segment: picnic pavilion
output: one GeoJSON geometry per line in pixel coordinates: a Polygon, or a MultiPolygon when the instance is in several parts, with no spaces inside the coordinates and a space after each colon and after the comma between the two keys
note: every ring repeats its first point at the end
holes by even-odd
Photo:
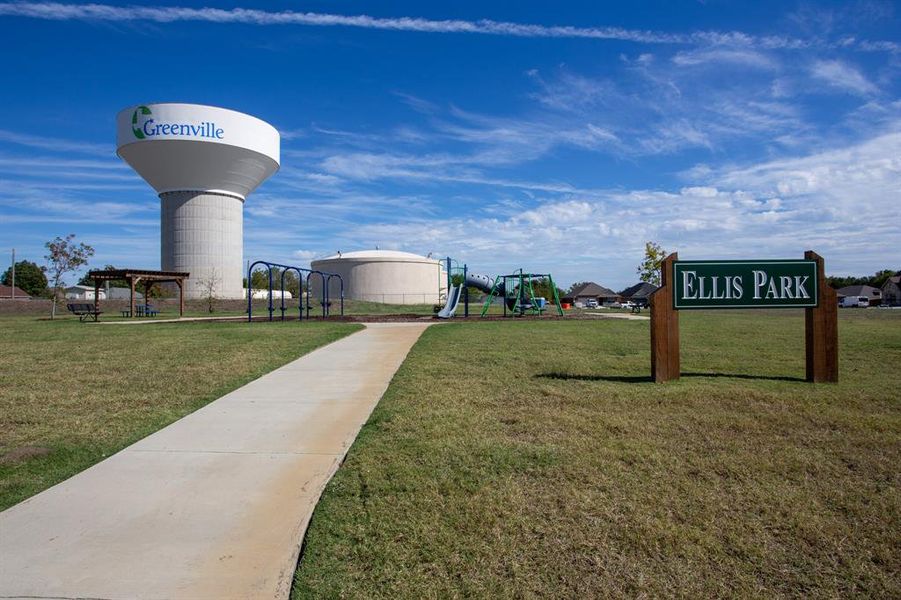
{"type": "Polygon", "coordinates": [[[130,288],[130,309],[129,316],[136,317],[135,289],[143,282],[145,303],[149,295],[150,287],[155,283],[175,283],[179,290],[179,315],[183,317],[184,309],[184,281],[189,278],[189,273],[132,269],[112,269],[108,270],[92,270],[87,275],[94,280],[94,301],[95,309],[98,308],[99,291],[102,281],[125,280],[130,288]]]}

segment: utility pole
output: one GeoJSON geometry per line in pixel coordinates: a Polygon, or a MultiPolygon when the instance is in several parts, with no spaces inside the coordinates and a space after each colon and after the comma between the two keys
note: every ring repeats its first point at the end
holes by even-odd
{"type": "Polygon", "coordinates": [[[13,247],[12,252],[11,279],[11,299],[15,299],[15,269],[16,265],[15,254],[15,250],[13,247]]]}

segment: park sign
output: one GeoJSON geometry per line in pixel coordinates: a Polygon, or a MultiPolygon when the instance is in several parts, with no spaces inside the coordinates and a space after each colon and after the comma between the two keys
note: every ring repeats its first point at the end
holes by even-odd
{"type": "Polygon", "coordinates": [[[674,260],[673,265],[673,308],[677,310],[693,309],[818,307],[818,290],[817,263],[813,260],[733,260],[711,261],[684,261],[674,260]]]}
{"type": "Polygon", "coordinates": [[[681,374],[679,316],[682,309],[733,308],[804,307],[806,380],[813,383],[838,381],[837,294],[825,281],[825,260],[812,250],[807,250],[802,260],[679,261],[677,252],[669,254],[661,263],[661,286],[649,296],[651,319],[651,378],[658,383],[680,379],[681,374]]]}

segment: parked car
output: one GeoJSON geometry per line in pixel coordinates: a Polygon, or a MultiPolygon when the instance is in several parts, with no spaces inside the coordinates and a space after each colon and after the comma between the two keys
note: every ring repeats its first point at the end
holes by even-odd
{"type": "Polygon", "coordinates": [[[869,307],[869,298],[866,296],[846,296],[840,299],[839,306],[842,307],[869,307]]]}
{"type": "Polygon", "coordinates": [[[622,303],[621,308],[626,309],[631,309],[635,307],[636,306],[633,302],[629,301],[627,301],[622,303]]]}
{"type": "Polygon", "coordinates": [[[588,299],[585,304],[586,308],[598,308],[598,303],[596,299],[588,299]]]}

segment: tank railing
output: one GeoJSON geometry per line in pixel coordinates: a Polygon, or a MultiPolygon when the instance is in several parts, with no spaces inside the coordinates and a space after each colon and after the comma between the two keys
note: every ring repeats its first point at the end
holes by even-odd
{"type": "MultiPolygon", "coordinates": [[[[325,283],[333,277],[338,277],[340,283],[342,299],[341,306],[341,315],[344,315],[343,298],[343,278],[338,274],[324,272],[288,265],[259,260],[250,265],[247,272],[248,316],[248,321],[252,321],[253,297],[252,275],[255,268],[259,265],[266,266],[268,278],[268,304],[269,320],[273,321],[273,314],[276,309],[273,303],[273,285],[272,268],[281,268],[281,296],[280,309],[283,321],[287,308],[285,302],[285,279],[288,271],[297,271],[300,283],[304,280],[303,274],[306,273],[307,318],[309,318],[310,302],[310,278],[314,273],[321,276],[323,284],[322,295],[323,317],[328,317],[328,287],[325,283]]],[[[304,301],[304,291],[302,285],[299,294],[299,320],[303,319],[304,301]]]]}

